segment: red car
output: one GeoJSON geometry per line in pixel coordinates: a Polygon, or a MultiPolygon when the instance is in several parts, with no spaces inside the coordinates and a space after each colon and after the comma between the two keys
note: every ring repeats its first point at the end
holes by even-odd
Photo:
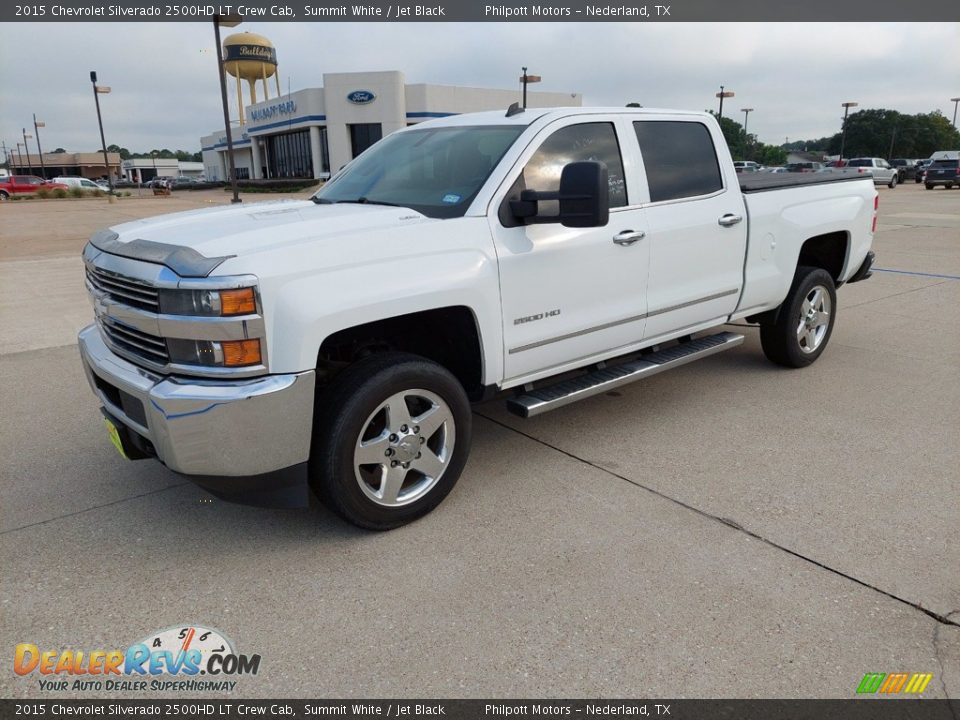
{"type": "Polygon", "coordinates": [[[22,195],[33,194],[42,189],[54,190],[57,189],[68,189],[67,185],[61,183],[49,182],[36,176],[13,175],[9,176],[0,177],[0,200],[5,200],[14,195],[22,195]]]}

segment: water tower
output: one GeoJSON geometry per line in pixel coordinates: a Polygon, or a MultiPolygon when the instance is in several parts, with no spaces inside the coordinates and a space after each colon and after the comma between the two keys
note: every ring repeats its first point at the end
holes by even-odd
{"type": "Polygon", "coordinates": [[[277,74],[277,55],[273,44],[264,36],[248,32],[241,32],[229,36],[223,40],[224,70],[236,79],[239,123],[245,125],[244,104],[242,99],[241,80],[247,80],[249,89],[249,104],[254,104],[258,102],[256,83],[262,80],[264,100],[269,99],[268,78],[274,77],[276,82],[277,96],[280,96],[279,78],[277,74]]]}

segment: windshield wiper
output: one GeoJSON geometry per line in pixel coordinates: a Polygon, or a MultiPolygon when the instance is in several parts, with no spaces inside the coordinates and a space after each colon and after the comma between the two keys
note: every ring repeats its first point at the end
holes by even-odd
{"type": "Polygon", "coordinates": [[[334,201],[324,198],[314,196],[310,199],[316,204],[333,204],[334,201]]]}
{"type": "Polygon", "coordinates": [[[406,207],[406,206],[394,203],[386,202],[384,201],[372,200],[366,197],[360,197],[354,200],[340,200],[334,201],[338,204],[344,203],[353,204],[368,204],[395,207],[406,207]]]}

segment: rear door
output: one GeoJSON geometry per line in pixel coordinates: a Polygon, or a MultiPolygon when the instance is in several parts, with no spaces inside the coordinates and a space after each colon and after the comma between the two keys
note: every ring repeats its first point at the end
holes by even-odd
{"type": "Polygon", "coordinates": [[[647,197],[644,207],[650,253],[647,295],[648,312],[645,337],[651,339],[694,330],[705,324],[722,322],[736,307],[742,286],[747,234],[745,205],[726,145],[718,129],[697,117],[679,115],[636,120],[632,123],[641,154],[647,197]]]}

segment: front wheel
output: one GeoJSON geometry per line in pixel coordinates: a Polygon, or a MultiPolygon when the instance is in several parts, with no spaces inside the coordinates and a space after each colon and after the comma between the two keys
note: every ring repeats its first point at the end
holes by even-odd
{"type": "Polygon", "coordinates": [[[454,487],[467,460],[471,440],[472,418],[469,401],[460,382],[444,367],[416,355],[390,352],[370,356],[344,369],[318,397],[310,471],[311,483],[323,503],[349,522],[367,529],[388,530],[408,523],[432,511],[454,487]]]}
{"type": "Polygon", "coordinates": [[[890,180],[888,184],[888,187],[892,189],[895,188],[898,182],[898,176],[894,175],[890,180]]]}
{"type": "Polygon", "coordinates": [[[775,363],[786,367],[799,368],[812,364],[822,353],[830,338],[835,322],[836,292],[833,278],[824,269],[802,266],[797,269],[794,280],[775,323],[761,327],[761,344],[766,357],[775,363]]]}
{"type": "Polygon", "coordinates": [[[927,190],[931,190],[935,187],[933,185],[929,183],[925,183],[925,189],[927,190]]]}

